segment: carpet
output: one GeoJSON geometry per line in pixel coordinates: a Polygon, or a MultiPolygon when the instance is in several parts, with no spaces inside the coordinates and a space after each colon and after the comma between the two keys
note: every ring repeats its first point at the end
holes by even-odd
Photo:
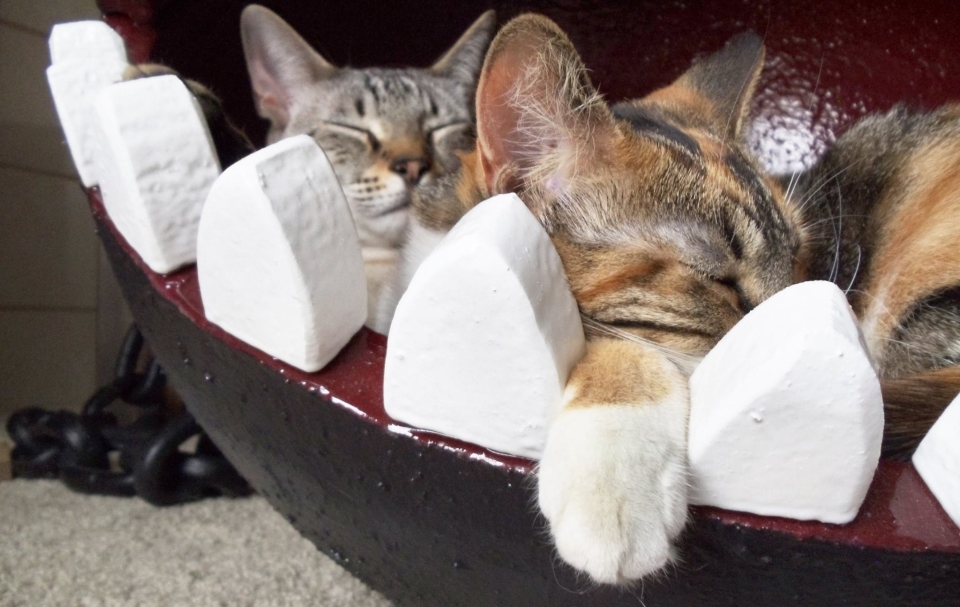
{"type": "Polygon", "coordinates": [[[260,497],[237,499],[211,499],[181,506],[156,508],[141,500],[75,494],[56,481],[16,480],[0,483],[0,607],[388,607],[392,603],[351,576],[302,537],[260,497]]]}

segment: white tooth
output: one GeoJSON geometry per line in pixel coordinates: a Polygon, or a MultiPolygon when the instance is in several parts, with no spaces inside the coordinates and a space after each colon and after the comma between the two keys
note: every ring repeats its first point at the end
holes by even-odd
{"type": "Polygon", "coordinates": [[[99,129],[97,169],[104,205],[116,227],[152,270],[159,273],[168,273],[196,260],[196,236],[201,209],[207,194],[220,171],[218,159],[201,110],[194,98],[178,77],[169,75],[124,82],[109,86],[98,97],[95,108],[99,129]]]}
{"type": "Polygon", "coordinates": [[[240,339],[289,364],[309,372],[317,371],[329,362],[364,324],[367,312],[366,289],[362,256],[353,218],[333,170],[324,153],[310,137],[303,135],[282,140],[245,158],[228,168],[212,187],[203,210],[198,237],[198,269],[202,300],[207,318],[240,339]]]}
{"type": "Polygon", "coordinates": [[[692,502],[765,515],[843,523],[855,518],[871,481],[879,459],[883,426],[883,408],[879,382],[854,316],[841,290],[829,282],[810,282],[793,285],[768,299],[743,318],[708,354],[690,379],[691,403],[689,434],[689,455],[692,474],[692,502]]]}
{"type": "Polygon", "coordinates": [[[960,527],[960,395],[947,408],[928,433],[917,449],[912,459],[915,467],[943,508],[955,523],[960,527]]]}
{"type": "Polygon", "coordinates": [[[436,431],[498,451],[533,458],[542,455],[549,423],[558,411],[568,374],[583,354],[585,345],[578,309],[566,281],[560,259],[546,232],[515,194],[492,197],[468,212],[419,268],[397,308],[389,336],[384,385],[384,404],[389,416],[416,427],[436,431]]]}
{"type": "Polygon", "coordinates": [[[127,57],[123,39],[109,25],[102,21],[90,20],[53,25],[48,42],[52,63],[57,64],[64,61],[81,60],[111,61],[127,63],[127,57]]]}
{"type": "Polygon", "coordinates": [[[100,92],[110,85],[120,81],[127,64],[123,59],[105,57],[94,59],[75,59],[58,62],[48,68],[46,74],[56,110],[74,163],[84,186],[90,187],[98,183],[96,167],[97,131],[94,103],[100,92]]]}

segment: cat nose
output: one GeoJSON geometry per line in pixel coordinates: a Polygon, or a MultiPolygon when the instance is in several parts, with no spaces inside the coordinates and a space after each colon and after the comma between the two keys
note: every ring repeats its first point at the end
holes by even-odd
{"type": "Polygon", "coordinates": [[[430,162],[425,158],[413,158],[406,157],[396,159],[390,166],[390,170],[403,177],[406,182],[411,185],[416,185],[427,171],[430,169],[430,162]]]}

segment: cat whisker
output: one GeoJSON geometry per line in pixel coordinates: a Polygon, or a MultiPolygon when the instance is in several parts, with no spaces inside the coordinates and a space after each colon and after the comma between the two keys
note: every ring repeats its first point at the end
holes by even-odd
{"type": "Polygon", "coordinates": [[[817,194],[825,187],[831,184],[831,182],[836,181],[839,183],[839,177],[852,168],[866,160],[864,159],[859,159],[842,168],[839,169],[831,175],[824,177],[816,188],[809,192],[804,193],[803,197],[798,201],[794,203],[799,211],[804,211],[807,205],[814,201],[817,194]]]}
{"type": "Polygon", "coordinates": [[[794,171],[791,176],[788,186],[784,195],[784,197],[787,201],[791,199],[796,188],[799,182],[800,171],[794,171]]]}
{"type": "Polygon", "coordinates": [[[839,275],[840,267],[841,237],[842,239],[842,208],[843,202],[838,180],[837,185],[838,207],[839,213],[837,219],[837,225],[835,229],[835,253],[831,275],[829,279],[832,282],[836,281],[839,275]]]}
{"type": "MultiPolygon", "coordinates": [[[[566,563],[555,548],[551,562],[551,571],[554,577],[556,584],[564,591],[571,594],[582,595],[586,595],[600,587],[589,575],[577,569],[573,569],[575,584],[582,588],[568,588],[562,584],[557,574],[557,568],[568,567],[566,563]]],[[[546,541],[548,542],[552,539],[547,536],[546,541]]]]}
{"type": "Polygon", "coordinates": [[[859,270],[861,266],[862,258],[862,247],[859,245],[857,245],[857,260],[854,272],[851,278],[849,283],[844,291],[844,294],[847,295],[850,291],[857,277],[859,270]]]}
{"type": "Polygon", "coordinates": [[[922,348],[916,344],[888,337],[883,337],[882,340],[888,343],[896,344],[902,346],[907,350],[914,353],[927,355],[933,358],[939,358],[941,353],[938,351],[922,348]]]}
{"type": "Polygon", "coordinates": [[[920,309],[932,311],[936,311],[945,316],[960,324],[960,314],[951,311],[947,309],[941,308],[928,303],[917,307],[920,309]]]}
{"type": "Polygon", "coordinates": [[[848,294],[851,293],[864,296],[879,304],[883,311],[887,314],[892,314],[889,310],[883,303],[882,299],[872,294],[867,291],[858,289],[851,289],[848,294]]]}
{"type": "MultiPolygon", "coordinates": [[[[885,304],[882,298],[872,294],[864,290],[856,289],[851,289],[847,294],[848,298],[850,293],[854,294],[864,296],[877,305],[880,309],[880,313],[890,318],[894,318],[895,316],[885,304]]],[[[881,336],[877,336],[881,339],[890,339],[881,336]]]]}
{"type": "Polygon", "coordinates": [[[584,328],[588,334],[617,338],[643,345],[660,352],[679,368],[682,373],[687,376],[691,375],[702,360],[702,356],[695,355],[681,352],[635,334],[596,320],[588,316],[581,314],[584,328]]]}
{"type": "Polygon", "coordinates": [[[345,195],[352,201],[359,202],[384,201],[392,201],[409,197],[408,193],[406,189],[401,190],[366,192],[352,192],[344,191],[345,195]]]}
{"type": "Polygon", "coordinates": [[[640,588],[640,592],[639,597],[634,589],[628,589],[628,591],[638,602],[642,607],[647,607],[643,599],[644,593],[644,584],[642,578],[639,584],[640,588]]]}
{"type": "Polygon", "coordinates": [[[819,85],[825,60],[825,50],[821,57],[820,65],[819,67],[817,76],[813,90],[813,94],[816,94],[819,85]]]}
{"type": "MultiPolygon", "coordinates": [[[[825,223],[830,222],[840,217],[841,216],[831,216],[831,217],[822,219],[817,221],[806,224],[804,226],[808,228],[821,225],[825,223]]],[[[843,214],[842,217],[851,218],[860,218],[869,217],[869,215],[863,214],[855,214],[849,213],[847,214],[843,214]]]]}

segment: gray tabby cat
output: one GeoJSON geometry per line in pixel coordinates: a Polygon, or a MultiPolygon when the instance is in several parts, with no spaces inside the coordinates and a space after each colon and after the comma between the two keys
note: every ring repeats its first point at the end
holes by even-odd
{"type": "Polygon", "coordinates": [[[268,143],[294,135],[309,134],[319,143],[331,162],[351,207],[363,249],[371,311],[376,308],[380,287],[392,273],[407,226],[412,192],[459,168],[459,153],[474,146],[474,94],[480,69],[495,26],[494,11],[485,12],[435,64],[428,69],[337,68],[323,58],[279,16],[262,6],[250,5],[241,13],[242,40],[258,114],[270,121],[268,143]]]}

